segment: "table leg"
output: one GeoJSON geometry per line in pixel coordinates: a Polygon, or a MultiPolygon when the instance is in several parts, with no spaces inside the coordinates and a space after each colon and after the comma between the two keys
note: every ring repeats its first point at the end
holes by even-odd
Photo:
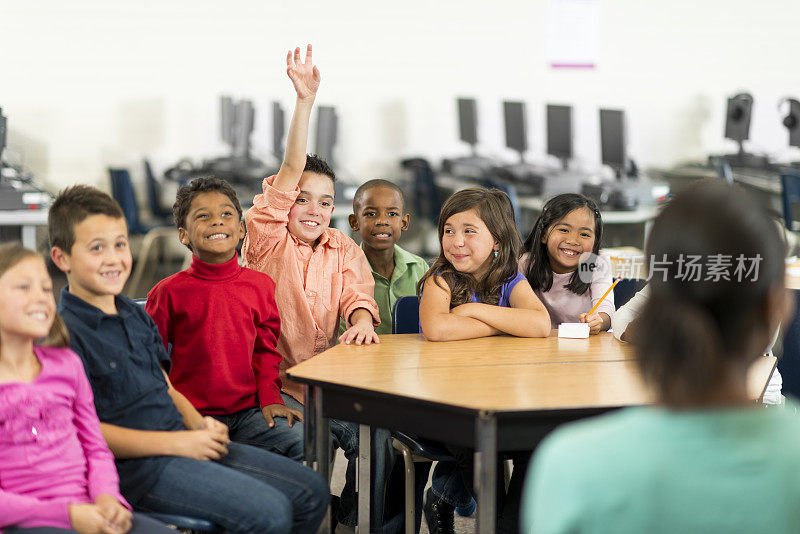
{"type": "Polygon", "coordinates": [[[305,388],[304,401],[304,416],[305,420],[304,429],[304,447],[305,465],[313,469],[316,462],[315,450],[316,440],[315,441],[316,430],[315,421],[316,417],[314,395],[314,391],[313,387],[309,386],[305,388]]]}
{"type": "Polygon", "coordinates": [[[357,470],[358,488],[358,527],[356,532],[359,534],[369,534],[370,530],[370,524],[371,468],[371,426],[362,424],[359,427],[359,448],[357,470]]]}
{"type": "MultiPolygon", "coordinates": [[[[316,461],[316,471],[324,477],[330,483],[330,453],[329,424],[328,419],[324,417],[322,388],[315,386],[310,386],[313,408],[313,419],[306,416],[306,422],[313,421],[313,428],[314,454],[316,461]]],[[[331,532],[331,525],[330,508],[329,508],[318,531],[321,534],[327,534],[331,532]]],[[[310,405],[306,405],[307,410],[310,405]]]]}
{"type": "Polygon", "coordinates": [[[497,450],[497,424],[494,412],[486,411],[480,411],[476,423],[476,443],[474,484],[477,495],[477,533],[482,534],[491,534],[495,533],[496,517],[496,480],[497,474],[496,470],[497,450]]]}

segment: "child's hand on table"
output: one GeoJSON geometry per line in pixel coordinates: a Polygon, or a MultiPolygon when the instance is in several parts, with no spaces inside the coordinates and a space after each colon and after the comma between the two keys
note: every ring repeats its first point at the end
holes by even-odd
{"type": "Polygon", "coordinates": [[[582,323],[588,323],[590,328],[590,335],[594,335],[599,333],[603,326],[603,319],[599,313],[595,313],[591,314],[584,313],[579,315],[579,321],[582,323]]]}

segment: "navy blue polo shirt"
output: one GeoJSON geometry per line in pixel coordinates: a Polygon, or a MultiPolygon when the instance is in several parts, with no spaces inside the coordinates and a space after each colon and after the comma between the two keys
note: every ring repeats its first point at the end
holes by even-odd
{"type": "MultiPolygon", "coordinates": [[[[71,348],[81,357],[93,391],[95,404],[100,421],[122,427],[141,430],[162,431],[185,430],[182,418],[168,393],[168,387],[162,371],[169,368],[169,359],[155,324],[142,307],[125,297],[117,296],[115,300],[118,314],[110,315],[71,294],[66,286],[62,291],[58,309],[70,332],[71,348]]],[[[156,482],[170,457],[162,456],[117,460],[121,492],[131,504],[137,503],[156,482]]]]}

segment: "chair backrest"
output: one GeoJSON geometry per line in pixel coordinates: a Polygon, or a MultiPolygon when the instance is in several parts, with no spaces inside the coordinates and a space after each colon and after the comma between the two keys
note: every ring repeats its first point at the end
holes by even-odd
{"type": "Polygon", "coordinates": [[[429,162],[422,158],[412,158],[400,162],[403,168],[411,170],[414,176],[414,190],[415,216],[422,217],[429,219],[434,225],[438,224],[439,211],[441,211],[442,203],[435,181],[435,174],[429,162]]]}
{"type": "Polygon", "coordinates": [[[419,333],[419,300],[417,296],[413,295],[411,296],[405,296],[398,299],[393,306],[392,311],[392,334],[419,333]]]}
{"type": "Polygon", "coordinates": [[[127,222],[130,234],[140,234],[145,232],[140,222],[138,205],[128,169],[119,169],[109,168],[109,174],[111,183],[112,195],[116,201],[120,204],[127,222]]]}
{"type": "Polygon", "coordinates": [[[147,194],[150,211],[154,218],[167,219],[172,215],[169,211],[162,208],[160,203],[161,195],[161,185],[155,178],[149,160],[145,159],[143,162],[145,171],[147,194]]]}
{"type": "Polygon", "coordinates": [[[614,295],[614,301],[616,309],[618,309],[626,303],[640,290],[647,284],[647,280],[630,278],[619,280],[613,291],[614,295]]]}
{"type": "MultiPolygon", "coordinates": [[[[785,396],[790,396],[796,399],[800,397],[800,313],[796,313],[790,323],[781,325],[781,330],[784,332],[782,344],[782,354],[778,362],[777,367],[782,377],[783,382],[782,387],[782,394],[785,396]]],[[[800,291],[794,290],[791,292],[796,300],[795,304],[800,306],[800,291]]]]}
{"type": "Polygon", "coordinates": [[[794,231],[794,220],[792,207],[793,203],[800,203],[800,173],[792,172],[781,173],[782,197],[784,224],[788,230],[794,231]]]}

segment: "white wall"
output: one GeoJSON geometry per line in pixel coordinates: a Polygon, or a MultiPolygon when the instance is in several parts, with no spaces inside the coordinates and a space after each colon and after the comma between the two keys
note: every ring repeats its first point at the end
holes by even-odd
{"type": "Polygon", "coordinates": [[[512,157],[504,148],[500,102],[507,97],[528,102],[532,160],[544,157],[544,102],[569,103],[575,105],[576,156],[588,167],[599,161],[598,106],[624,107],[628,113],[630,154],[643,166],[663,165],[735,146],[722,139],[725,97],[745,88],[755,96],[751,148],[798,160],[800,153],[790,152],[776,103],[781,96],[800,96],[800,72],[794,51],[800,50],[800,2],[789,0],[671,0],[602,0],[599,67],[590,71],[555,71],[546,66],[547,1],[537,0],[369,2],[365,0],[307,1],[228,0],[217,1],[0,0],[0,105],[10,121],[8,160],[22,163],[55,188],[82,181],[105,187],[107,165],[126,165],[140,173],[140,158],[149,155],[158,171],[185,155],[197,159],[225,153],[218,134],[218,94],[253,98],[257,106],[256,155],[269,160],[271,101],[278,98],[290,110],[294,95],[284,70],[286,49],[311,41],[324,81],[316,102],[337,105],[340,121],[339,163],[355,181],[394,174],[399,157],[419,154],[434,158],[467,152],[457,140],[456,95],[478,97],[483,152],[512,157]]]}

